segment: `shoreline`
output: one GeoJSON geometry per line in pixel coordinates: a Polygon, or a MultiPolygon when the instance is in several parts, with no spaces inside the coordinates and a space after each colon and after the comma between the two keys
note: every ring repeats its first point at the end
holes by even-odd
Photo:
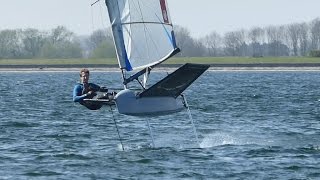
{"type": "MultiPolygon", "coordinates": [[[[281,64],[271,63],[269,64],[210,64],[209,71],[320,71],[320,63],[311,63],[281,64]]],[[[111,65],[87,64],[85,65],[0,65],[0,72],[77,72],[83,68],[87,68],[91,71],[100,72],[120,72],[118,65],[111,65]]],[[[165,65],[159,65],[154,71],[172,71],[178,68],[184,64],[164,64],[165,65]]]]}

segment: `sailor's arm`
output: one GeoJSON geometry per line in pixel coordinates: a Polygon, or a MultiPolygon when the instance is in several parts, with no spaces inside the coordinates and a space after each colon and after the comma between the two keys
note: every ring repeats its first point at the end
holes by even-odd
{"type": "Polygon", "coordinates": [[[78,85],[77,84],[74,88],[73,93],[73,101],[75,102],[79,102],[86,98],[86,97],[92,93],[91,91],[85,94],[82,94],[82,91],[80,86],[78,85]]]}

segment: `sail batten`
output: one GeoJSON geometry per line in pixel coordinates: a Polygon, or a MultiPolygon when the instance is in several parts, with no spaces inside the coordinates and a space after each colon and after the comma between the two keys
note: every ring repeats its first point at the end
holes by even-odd
{"type": "Polygon", "coordinates": [[[141,21],[136,21],[138,22],[123,23],[122,24],[122,25],[133,24],[162,24],[172,26],[174,25],[168,23],[154,22],[147,22],[143,21],[145,22],[141,21]]]}
{"type": "Polygon", "coordinates": [[[110,21],[112,25],[113,36],[120,68],[128,71],[146,68],[160,63],[167,59],[177,48],[173,31],[173,27],[171,21],[166,0],[106,0],[110,21]]]}

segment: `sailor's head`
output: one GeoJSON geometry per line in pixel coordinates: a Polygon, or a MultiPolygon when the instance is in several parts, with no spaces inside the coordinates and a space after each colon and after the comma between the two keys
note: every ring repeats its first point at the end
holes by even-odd
{"type": "Polygon", "coordinates": [[[81,83],[88,83],[89,77],[89,70],[84,68],[85,69],[81,69],[80,74],[81,83]]]}

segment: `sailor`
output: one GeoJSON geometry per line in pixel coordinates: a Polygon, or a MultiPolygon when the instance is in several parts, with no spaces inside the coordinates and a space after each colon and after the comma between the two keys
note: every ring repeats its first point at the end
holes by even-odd
{"type": "Polygon", "coordinates": [[[80,74],[80,83],[79,83],[74,86],[73,95],[73,100],[74,102],[78,102],[82,105],[86,107],[91,110],[96,110],[100,109],[103,105],[102,103],[96,102],[84,101],[84,99],[109,99],[109,96],[108,89],[104,87],[100,87],[100,86],[93,83],[89,83],[89,74],[90,74],[88,69],[81,69],[80,74]],[[101,94],[96,93],[99,92],[105,92],[101,94]]]}

